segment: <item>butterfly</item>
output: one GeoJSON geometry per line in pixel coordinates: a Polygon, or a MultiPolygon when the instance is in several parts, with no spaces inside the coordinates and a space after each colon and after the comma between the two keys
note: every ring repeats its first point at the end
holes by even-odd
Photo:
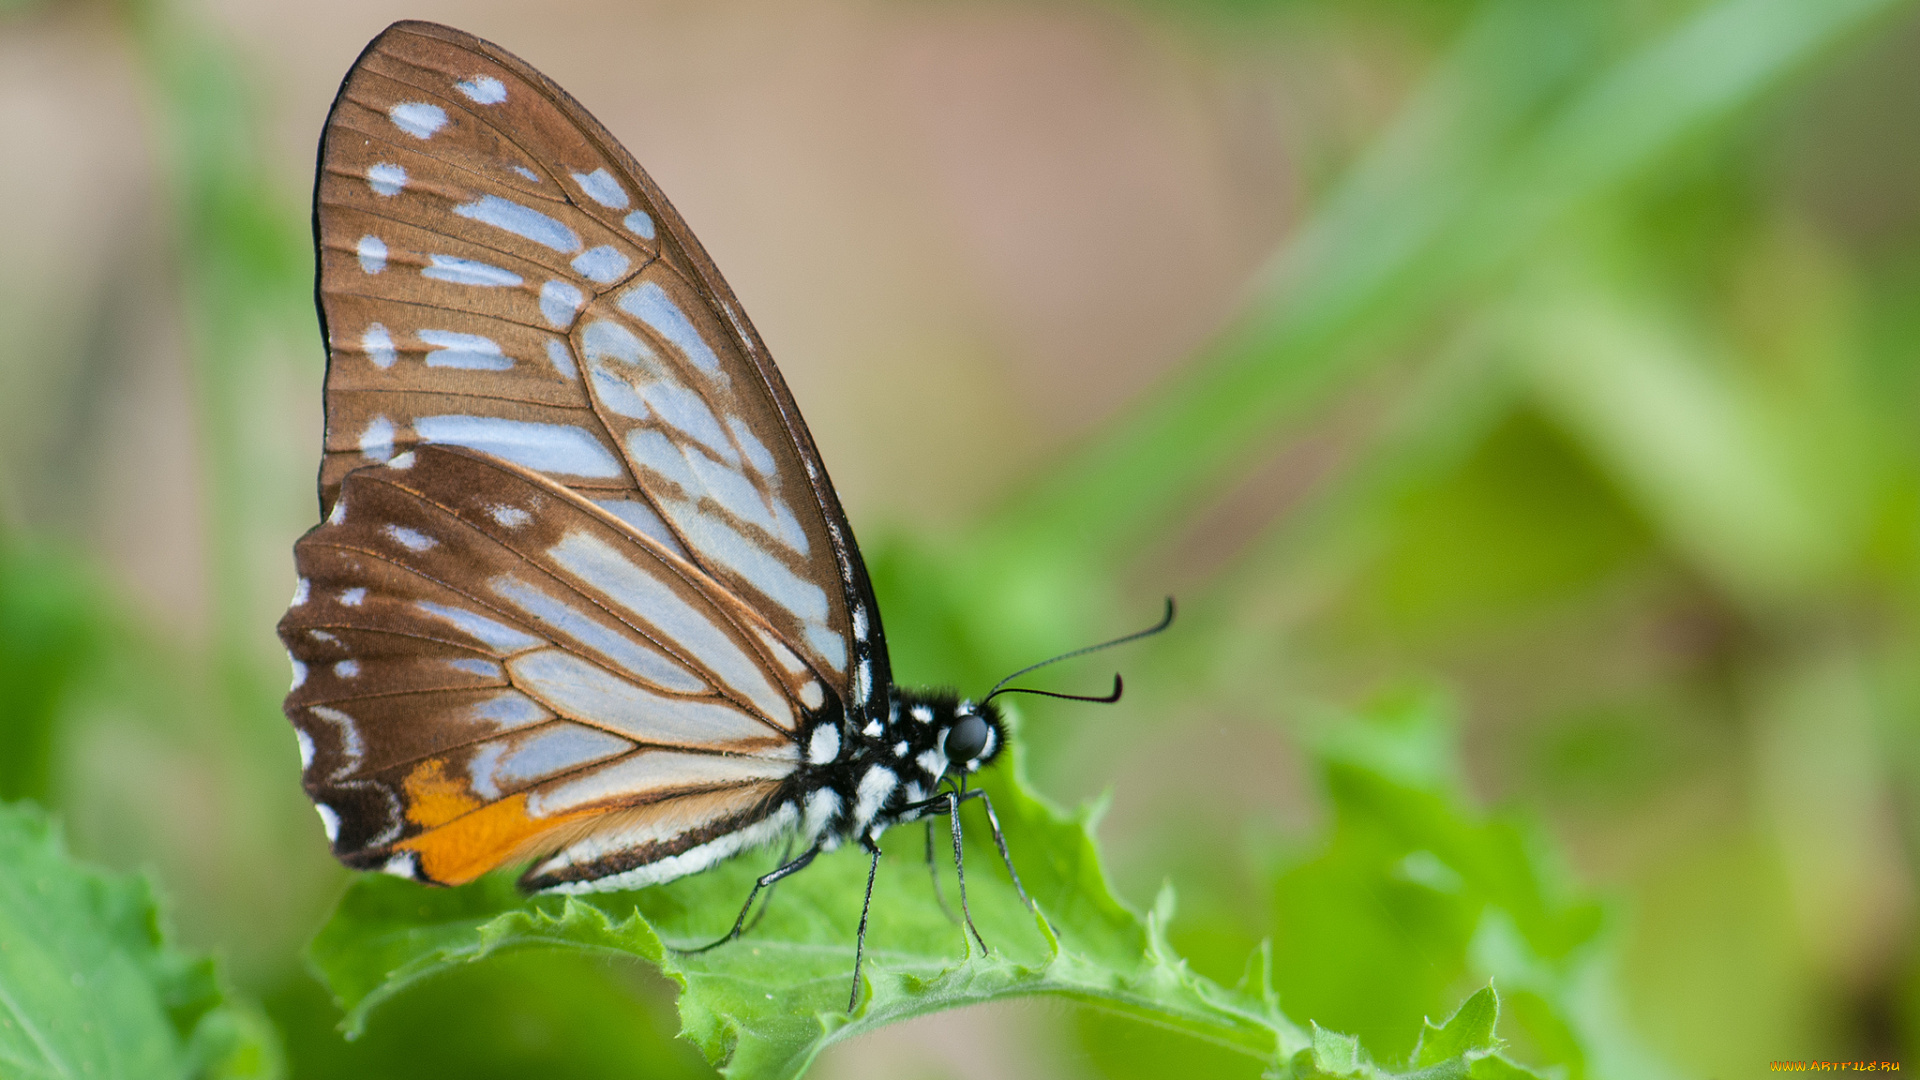
{"type": "Polygon", "coordinates": [[[285,706],[301,747],[304,781],[336,856],[348,866],[450,887],[514,864],[528,892],[633,889],[695,873],[746,849],[785,839],[800,852],[758,881],[724,942],[739,936],[760,893],[841,844],[859,845],[871,860],[855,953],[853,1009],[881,832],[923,818],[948,821],[959,866],[961,803],[979,798],[1017,892],[1030,908],[989,800],[965,779],[1003,752],[1007,730],[994,702],[896,687],[869,575],[818,451],[769,353],[700,243],[633,157],[565,91],[523,61],[484,40],[434,23],[398,22],[372,41],[347,74],[323,128],[315,193],[317,296],[328,353],[319,524],[295,544],[298,589],[278,629],[295,671],[285,706]]]}

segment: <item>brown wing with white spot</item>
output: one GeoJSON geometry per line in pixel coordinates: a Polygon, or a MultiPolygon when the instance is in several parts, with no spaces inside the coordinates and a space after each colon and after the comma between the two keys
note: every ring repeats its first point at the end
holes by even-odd
{"type": "Polygon", "coordinates": [[[306,790],[321,809],[339,858],[358,868],[385,868],[450,885],[532,855],[557,853],[548,864],[628,868],[657,862],[766,818],[782,781],[800,765],[800,740],[813,722],[834,715],[823,684],[766,623],[715,580],[558,483],[490,456],[459,448],[427,446],[349,475],[334,498],[329,518],[295,545],[300,590],[279,628],[297,672],[286,708],[302,738],[306,790]]]}
{"type": "Polygon", "coordinates": [[[389,28],[367,48],[343,83],[323,137],[316,194],[319,293],[329,348],[326,449],[320,476],[322,513],[330,512],[347,474],[424,444],[464,446],[521,466],[565,486],[706,572],[761,614],[858,718],[886,706],[873,691],[891,678],[865,570],[819,456],[782,379],[724,281],[665,197],[604,128],[552,82],[497,46],[435,24],[407,22],[389,28]]]}

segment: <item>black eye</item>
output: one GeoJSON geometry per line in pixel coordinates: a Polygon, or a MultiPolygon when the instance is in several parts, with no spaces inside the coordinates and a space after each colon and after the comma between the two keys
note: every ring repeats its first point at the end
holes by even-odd
{"type": "Polygon", "coordinates": [[[945,744],[946,757],[954,762],[971,761],[983,751],[989,739],[990,729],[984,718],[977,714],[969,713],[960,717],[949,731],[945,744]]]}

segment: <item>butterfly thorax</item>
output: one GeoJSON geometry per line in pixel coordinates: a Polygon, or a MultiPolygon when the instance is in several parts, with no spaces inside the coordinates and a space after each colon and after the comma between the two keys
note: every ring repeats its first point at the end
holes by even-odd
{"type": "Polygon", "coordinates": [[[808,766],[794,780],[805,791],[804,833],[820,838],[827,849],[863,837],[878,837],[886,828],[925,817],[924,803],[937,794],[944,779],[957,778],[978,770],[996,757],[1005,743],[1004,723],[993,705],[976,703],[949,692],[894,689],[886,717],[870,721],[863,729],[842,737],[837,728],[816,727],[808,748],[808,766]]]}

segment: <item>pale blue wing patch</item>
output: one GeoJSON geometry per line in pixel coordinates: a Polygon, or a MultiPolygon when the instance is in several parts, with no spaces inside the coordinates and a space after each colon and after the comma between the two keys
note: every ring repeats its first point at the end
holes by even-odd
{"type": "Polygon", "coordinates": [[[726,378],[717,355],[671,296],[656,282],[644,281],[619,294],[616,304],[619,309],[641,321],[678,349],[693,365],[704,373],[725,383],[726,378]]]}
{"type": "Polygon", "coordinates": [[[489,802],[538,782],[630,752],[635,744],[596,728],[564,722],[512,738],[490,741],[477,749],[467,764],[467,771],[472,792],[489,802]]]}
{"type": "Polygon", "coordinates": [[[689,555],[681,545],[677,537],[649,503],[632,499],[601,499],[594,502],[639,534],[656,542],[670,552],[684,559],[689,559],[689,555]]]}
{"type": "Polygon", "coordinates": [[[603,285],[611,284],[626,276],[631,266],[631,261],[625,253],[610,245],[601,245],[584,252],[572,260],[571,265],[574,270],[590,280],[603,285]]]}
{"type": "Polygon", "coordinates": [[[633,637],[562,598],[530,584],[516,576],[502,576],[489,581],[489,588],[544,632],[548,638],[575,651],[599,656],[626,675],[661,690],[694,694],[710,692],[706,681],[659,651],[639,643],[633,637]]]}
{"type": "Polygon", "coordinates": [[[587,196],[602,206],[612,210],[625,210],[629,205],[631,200],[625,189],[604,167],[585,174],[576,172],[571,174],[574,181],[587,196]]]}
{"type": "Polygon", "coordinates": [[[501,371],[513,367],[514,360],[503,353],[499,344],[486,336],[433,329],[423,329],[418,332],[418,338],[430,348],[424,362],[430,367],[501,371]]]}
{"type": "Polygon", "coordinates": [[[754,746],[791,748],[791,742],[760,720],[730,704],[708,699],[692,699],[650,691],[580,656],[557,649],[542,649],[515,657],[505,663],[514,685],[562,716],[599,727],[648,745],[746,752],[754,746]]]}
{"type": "Polygon", "coordinates": [[[474,201],[452,207],[454,213],[537,243],[565,255],[579,251],[582,245],[578,234],[562,222],[521,203],[489,193],[474,201]]]}
{"type": "Polygon", "coordinates": [[[439,106],[425,102],[409,101],[393,105],[387,112],[395,127],[416,139],[425,140],[429,139],[446,125],[448,118],[446,111],[439,106]]]}
{"type": "Polygon", "coordinates": [[[511,287],[523,284],[524,279],[512,271],[480,261],[447,255],[433,254],[429,256],[429,263],[421,272],[424,277],[454,284],[484,287],[511,287]]]}
{"type": "Polygon", "coordinates": [[[455,83],[455,88],[470,100],[480,105],[497,105],[507,100],[507,89],[502,81],[491,76],[482,75],[463,81],[455,83]]]}
{"type": "Polygon", "coordinates": [[[530,796],[527,811],[536,816],[550,816],[597,804],[654,802],[676,793],[736,787],[758,781],[778,781],[793,773],[795,766],[793,749],[789,743],[779,757],[722,756],[665,750],[647,750],[598,769],[585,776],[560,782],[530,796]]]}
{"type": "Polygon", "coordinates": [[[385,269],[388,255],[387,246],[380,237],[370,234],[361,237],[356,246],[356,256],[362,271],[369,275],[377,275],[385,269]]]}
{"type": "Polygon", "coordinates": [[[536,471],[588,478],[613,478],[625,475],[625,469],[593,435],[581,427],[510,420],[498,417],[463,415],[418,416],[412,424],[420,442],[462,446],[488,453],[536,471]]]}
{"type": "Polygon", "coordinates": [[[699,611],[653,574],[591,533],[575,530],[547,550],[552,562],[598,593],[602,600],[622,611],[630,623],[651,630],[650,636],[680,649],[715,676],[721,686],[745,698],[764,717],[787,731],[796,725],[787,697],[775,689],[758,661],[709,614],[699,611]]]}

